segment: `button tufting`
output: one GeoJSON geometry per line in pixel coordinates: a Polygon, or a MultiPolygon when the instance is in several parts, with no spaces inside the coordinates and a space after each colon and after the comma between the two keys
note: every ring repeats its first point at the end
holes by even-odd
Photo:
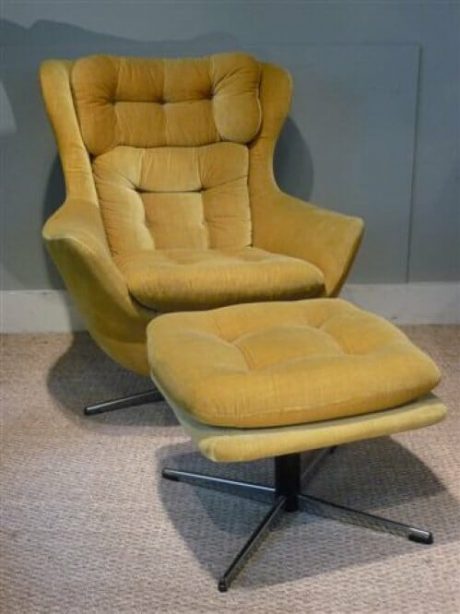
{"type": "Polygon", "coordinates": [[[439,372],[428,356],[424,355],[393,325],[340,299],[318,299],[301,301],[242,304],[199,313],[171,314],[153,321],[148,330],[149,342],[159,357],[154,373],[160,382],[164,379],[175,403],[200,421],[210,425],[241,428],[263,428],[321,421],[375,412],[409,402],[429,392],[439,380],[439,372]],[[181,338],[181,353],[177,354],[177,341],[181,338]],[[318,325],[326,319],[328,323],[326,330],[318,325]],[[352,354],[344,352],[344,348],[351,350],[352,354]]]}

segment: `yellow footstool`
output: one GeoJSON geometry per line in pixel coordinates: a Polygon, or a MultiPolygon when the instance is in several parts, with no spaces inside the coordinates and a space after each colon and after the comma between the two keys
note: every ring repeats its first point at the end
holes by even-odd
{"type": "Polygon", "coordinates": [[[225,591],[260,538],[281,511],[295,511],[304,506],[310,511],[345,513],[346,520],[405,536],[414,541],[432,544],[433,538],[430,532],[354,510],[302,493],[301,488],[326,453],[340,444],[427,426],[441,420],[446,414],[446,407],[430,392],[440,380],[439,371],[430,358],[410,342],[406,336],[389,322],[339,299],[312,300],[238,305],[202,312],[168,314],[153,320],[147,329],[149,362],[153,381],[175,412],[180,422],[203,454],[215,462],[238,462],[270,457],[275,459],[274,486],[270,487],[170,469],[162,470],[165,478],[202,484],[230,484],[242,490],[269,494],[273,506],[219,581],[219,590],[225,591]],[[319,450],[301,476],[300,453],[308,450],[319,450]]]}

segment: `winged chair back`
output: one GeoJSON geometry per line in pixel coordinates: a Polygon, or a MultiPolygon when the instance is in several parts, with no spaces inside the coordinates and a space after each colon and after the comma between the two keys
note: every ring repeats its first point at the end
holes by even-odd
{"type": "Polygon", "coordinates": [[[111,251],[114,256],[158,248],[240,248],[251,244],[251,218],[248,189],[249,157],[247,145],[259,131],[262,113],[259,96],[261,66],[252,58],[242,54],[226,54],[211,57],[183,60],[157,60],[104,57],[88,57],[75,62],[71,75],[71,83],[83,141],[93,160],[93,171],[101,211],[111,251]]]}
{"type": "Polygon", "coordinates": [[[43,233],[51,253],[96,342],[118,362],[138,372],[146,374],[145,327],[156,311],[205,308],[246,301],[288,299],[337,293],[355,254],[362,230],[362,221],[319,209],[280,192],[273,175],[273,156],[276,140],[288,111],[291,97],[291,79],[288,71],[241,53],[225,53],[201,58],[179,59],[150,59],[92,55],[75,61],[49,60],[42,64],[40,74],[44,100],[56,135],[66,183],[67,201],[46,223],[43,233]]]}

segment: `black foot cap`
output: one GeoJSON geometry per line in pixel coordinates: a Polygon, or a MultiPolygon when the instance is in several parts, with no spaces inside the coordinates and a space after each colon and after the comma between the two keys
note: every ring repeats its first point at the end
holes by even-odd
{"type": "Polygon", "coordinates": [[[423,533],[413,532],[408,535],[408,539],[411,541],[424,544],[429,545],[433,544],[434,541],[432,533],[423,533]]]}
{"type": "Polygon", "coordinates": [[[228,585],[226,581],[227,580],[221,579],[218,583],[218,588],[219,592],[227,592],[228,590],[228,585]]]}
{"type": "Polygon", "coordinates": [[[162,477],[171,481],[175,481],[178,482],[180,481],[178,477],[167,473],[167,470],[164,469],[162,472],[162,477]]]}

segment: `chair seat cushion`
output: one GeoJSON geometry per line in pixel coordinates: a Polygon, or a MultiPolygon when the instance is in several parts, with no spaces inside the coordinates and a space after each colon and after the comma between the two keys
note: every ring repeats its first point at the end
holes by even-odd
{"type": "Polygon", "coordinates": [[[440,373],[430,358],[410,342],[406,336],[389,322],[339,299],[315,299],[303,301],[262,303],[232,306],[205,312],[168,314],[157,318],[148,325],[148,357],[153,379],[173,405],[204,424],[242,428],[270,427],[314,422],[384,410],[407,403],[428,393],[439,381],[440,373]]]}
{"type": "Polygon", "coordinates": [[[320,295],[324,288],[324,279],[320,270],[310,263],[290,257],[271,253],[251,247],[229,250],[208,249],[204,250],[182,249],[156,250],[146,250],[116,257],[115,260],[125,278],[129,291],[136,300],[146,307],[160,311],[171,311],[205,309],[237,303],[271,300],[291,300],[320,295]]]}

